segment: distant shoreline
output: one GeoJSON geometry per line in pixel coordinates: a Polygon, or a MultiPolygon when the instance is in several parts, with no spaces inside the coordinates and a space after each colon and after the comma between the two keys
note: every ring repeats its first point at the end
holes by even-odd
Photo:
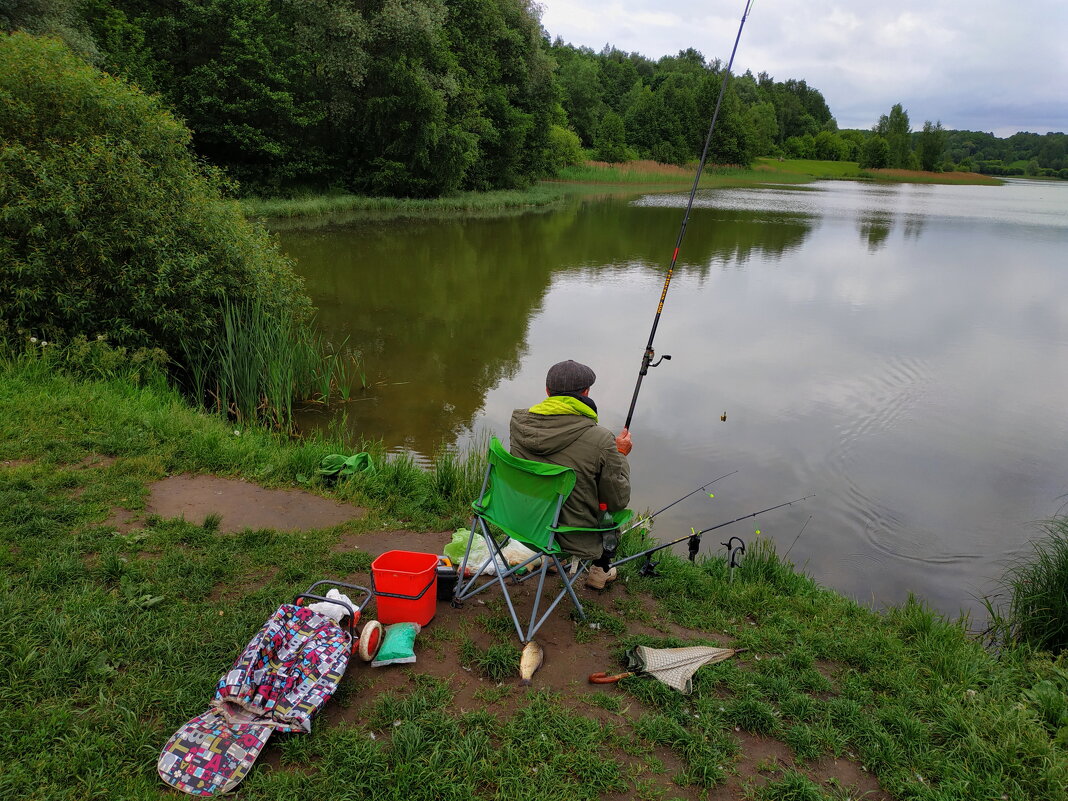
{"type": "MultiPolygon", "coordinates": [[[[345,215],[376,218],[421,218],[462,215],[493,215],[552,206],[569,198],[612,191],[663,191],[691,187],[696,166],[681,167],[648,161],[637,161],[620,164],[592,162],[563,169],[557,178],[540,182],[527,189],[465,192],[438,198],[406,198],[372,197],[341,193],[324,193],[292,198],[247,198],[240,202],[247,216],[271,220],[307,220],[345,215]]],[[[791,183],[798,184],[822,180],[856,180],[889,183],[909,183],[998,186],[1005,183],[1003,179],[971,172],[930,172],[890,169],[861,170],[856,162],[845,162],[759,158],[751,168],[707,166],[702,174],[700,188],[717,188],[791,183]]]]}

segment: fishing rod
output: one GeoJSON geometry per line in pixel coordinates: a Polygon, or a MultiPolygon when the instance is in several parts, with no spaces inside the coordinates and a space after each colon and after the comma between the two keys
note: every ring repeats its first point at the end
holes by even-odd
{"type": "Polygon", "coordinates": [[[620,535],[624,534],[651,520],[655,517],[698,492],[706,489],[721,480],[737,473],[739,471],[735,470],[721,476],[698,487],[685,495],[670,503],[666,506],[649,515],[641,517],[625,529],[619,532],[620,535]]]}
{"type": "Polygon", "coordinates": [[[802,535],[808,524],[811,521],[812,517],[811,514],[808,519],[802,527],[784,556],[783,559],[787,558],[795,545],[802,535]]]}
{"type": "Polygon", "coordinates": [[[631,423],[639,392],[644,378],[650,368],[658,366],[663,360],[671,360],[671,355],[665,355],[655,362],[652,361],[655,356],[653,344],[665,301],[688,223],[699,182],[703,170],[740,39],[744,25],[753,4],[753,0],[747,0],[740,23],[731,56],[724,74],[719,93],[683,218],[647,343],[628,412],[624,428],[629,430],[631,423]]]}
{"type": "Polygon", "coordinates": [[[699,531],[692,530],[690,534],[629,556],[611,563],[611,568],[645,556],[648,562],[651,554],[680,543],[689,539],[690,560],[694,562],[700,543],[700,539],[702,535],[737,522],[755,517],[759,515],[801,502],[815,496],[812,494],[757,511],[710,527],[699,531]]]}

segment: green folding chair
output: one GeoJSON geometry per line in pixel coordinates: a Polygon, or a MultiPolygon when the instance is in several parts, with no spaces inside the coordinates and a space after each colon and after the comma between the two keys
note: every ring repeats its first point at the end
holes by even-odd
{"type": "MultiPolygon", "coordinates": [[[[556,535],[561,532],[604,533],[603,529],[558,526],[560,510],[575,485],[576,477],[573,468],[521,459],[508,453],[495,437],[490,444],[487,468],[478,500],[473,503],[474,516],[453,599],[455,606],[490,587],[500,586],[521,643],[529,641],[565,596],[570,598],[581,618],[585,620],[585,612],[574,590],[574,584],[588,568],[591,560],[582,560],[573,572],[567,573],[560,558],[564,554],[556,542],[556,535]],[[536,576],[538,583],[529,624],[524,632],[510,595],[507,579],[516,584],[536,576]],[[494,525],[507,535],[528,547],[535,553],[522,563],[509,566],[490,530],[489,525],[494,525]],[[539,609],[550,564],[555,566],[563,586],[539,618],[539,609]],[[482,536],[490,556],[467,579],[465,574],[475,536],[482,536]],[[491,578],[485,571],[495,560],[497,565],[491,578]],[[540,559],[540,569],[528,570],[528,566],[540,559]]],[[[618,527],[633,515],[629,509],[613,514],[618,527]]]]}

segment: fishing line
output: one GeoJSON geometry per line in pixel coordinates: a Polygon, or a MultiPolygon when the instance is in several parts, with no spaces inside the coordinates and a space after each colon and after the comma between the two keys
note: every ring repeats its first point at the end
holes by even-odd
{"type": "Polygon", "coordinates": [[[624,534],[645,523],[650,521],[655,517],[698,492],[706,489],[721,480],[737,473],[739,471],[735,470],[721,476],[698,487],[685,495],[670,503],[666,506],[649,515],[641,517],[625,529],[619,531],[620,535],[624,534]]]}
{"type": "Polygon", "coordinates": [[[783,558],[784,559],[788,556],[794,546],[800,538],[812,518],[812,515],[810,515],[787,551],[783,558]]]}
{"type": "Polygon", "coordinates": [[[652,361],[655,356],[653,344],[665,301],[688,223],[699,182],[701,177],[727,85],[744,25],[752,7],[754,0],[747,0],[739,26],[732,52],[722,80],[720,89],[684,215],[666,276],[637,379],[624,428],[630,428],[639,392],[644,378],[650,368],[658,366],[663,360],[671,360],[671,355],[664,355],[657,362],[652,361]]]}

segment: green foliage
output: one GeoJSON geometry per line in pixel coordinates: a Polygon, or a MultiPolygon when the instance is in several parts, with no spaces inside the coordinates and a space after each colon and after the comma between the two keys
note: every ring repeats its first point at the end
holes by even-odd
{"type": "Polygon", "coordinates": [[[611,163],[618,163],[634,159],[634,153],[626,146],[626,132],[622,118],[614,111],[608,110],[600,120],[594,140],[595,157],[599,160],[611,163]]]}
{"type": "Polygon", "coordinates": [[[775,106],[769,101],[754,103],[747,111],[748,123],[753,139],[753,150],[756,156],[769,155],[774,152],[778,138],[778,124],[775,112],[775,106]]]}
{"type": "Polygon", "coordinates": [[[548,159],[554,173],[566,167],[581,164],[585,159],[579,136],[572,131],[556,124],[550,127],[548,159]]]}
{"type": "MultiPolygon", "coordinates": [[[[498,682],[517,677],[521,653],[517,647],[509,642],[496,642],[484,649],[480,648],[469,639],[464,639],[460,644],[459,655],[461,664],[476,671],[485,678],[498,682]]],[[[505,620],[506,625],[511,629],[511,620],[505,620]]],[[[513,629],[505,634],[515,634],[513,629]]]]}
{"type": "Polygon", "coordinates": [[[327,402],[334,396],[346,398],[360,367],[356,358],[343,344],[338,348],[327,347],[320,334],[314,333],[309,324],[292,316],[274,314],[259,298],[222,303],[222,330],[211,340],[200,340],[183,336],[180,340],[184,382],[193,399],[240,422],[260,421],[287,431],[291,426],[294,398],[327,402]]]}
{"type": "MultiPolygon", "coordinates": [[[[522,188],[580,160],[579,147],[593,148],[597,158],[614,162],[644,158],[682,166],[698,156],[724,71],[693,48],[655,61],[607,46],[601,53],[544,40],[537,6],[525,0],[161,0],[12,0],[13,10],[4,15],[9,27],[58,34],[100,66],[162,96],[190,126],[196,152],[240,182],[240,191],[261,194],[338,188],[378,196],[429,198],[464,190],[522,188]]],[[[823,96],[804,82],[747,74],[733,77],[709,156],[713,163],[747,165],[755,153],[777,153],[786,139],[835,129],[823,96]]]]}
{"type": "Polygon", "coordinates": [[[814,155],[815,159],[833,161],[846,160],[849,150],[843,139],[837,134],[827,131],[822,131],[815,136],[813,144],[814,155]]]}
{"type": "Polygon", "coordinates": [[[859,158],[859,166],[864,169],[876,169],[890,166],[891,153],[889,144],[885,138],[878,134],[869,138],[862,147],[859,158]]]}
{"type": "Polygon", "coordinates": [[[219,175],[200,166],[188,152],[189,133],[156,100],[83,64],[56,42],[17,34],[0,39],[0,204],[6,209],[0,224],[0,286],[5,299],[0,319],[8,328],[53,341],[104,334],[109,342],[120,347],[161,347],[175,357],[183,338],[209,341],[221,333],[221,306],[229,299],[257,297],[265,313],[287,320],[305,318],[310,306],[290,265],[262,230],[246,221],[236,203],[224,201],[219,175]]]}
{"type": "Polygon", "coordinates": [[[919,135],[917,146],[918,156],[922,170],[934,171],[940,167],[945,149],[946,135],[940,121],[932,125],[931,121],[925,121],[922,131],[919,135]]]}
{"type": "Polygon", "coordinates": [[[58,38],[74,51],[93,59],[99,54],[83,17],[80,0],[3,0],[0,4],[0,32],[20,31],[34,35],[58,38]]]}
{"type": "Polygon", "coordinates": [[[801,136],[794,136],[787,139],[784,144],[783,148],[787,156],[794,159],[813,159],[816,157],[815,148],[815,138],[810,134],[805,134],[801,136]]]}
{"type": "Polygon", "coordinates": [[[819,786],[803,774],[795,770],[789,770],[780,778],[768,782],[757,791],[755,798],[759,801],[824,801],[828,798],[821,790],[819,786]]]}
{"type": "Polygon", "coordinates": [[[908,114],[903,108],[901,104],[895,104],[888,115],[882,115],[875,127],[875,132],[887,141],[889,152],[888,162],[885,166],[904,169],[910,168],[909,158],[911,154],[910,124],[908,114]]]}

